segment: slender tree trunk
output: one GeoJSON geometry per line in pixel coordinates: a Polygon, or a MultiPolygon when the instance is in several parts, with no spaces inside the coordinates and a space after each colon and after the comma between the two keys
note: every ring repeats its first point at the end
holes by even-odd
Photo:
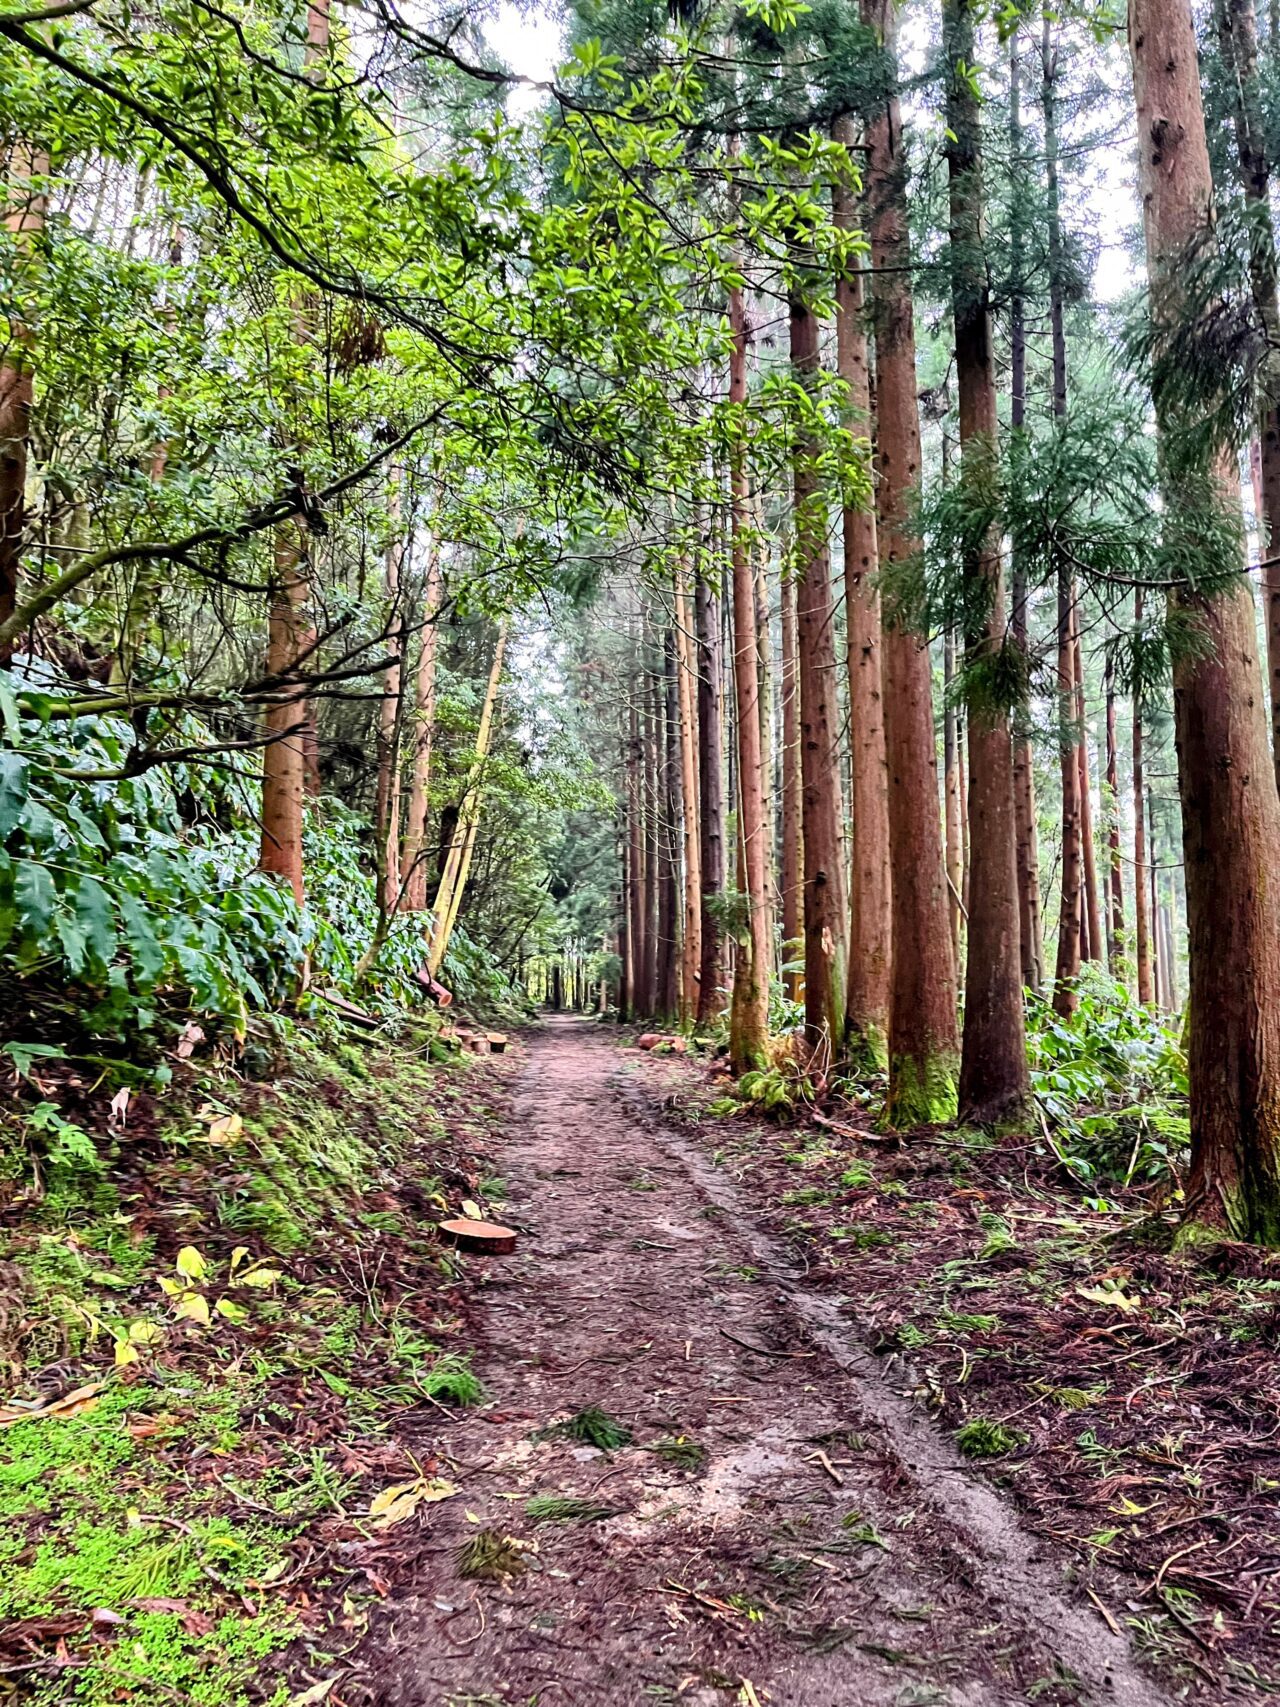
{"type": "MultiPolygon", "coordinates": [[[[0,364],[0,624],[9,621],[15,613],[26,522],[26,485],[33,390],[34,332],[11,310],[9,343],[0,364]]],[[[29,261],[47,215],[47,196],[40,184],[49,171],[49,157],[39,146],[20,138],[11,145],[8,162],[5,223],[14,243],[14,258],[20,271],[29,261]]],[[[0,668],[8,665],[14,651],[12,641],[0,646],[0,668]]]]}
{"type": "MultiPolygon", "coordinates": [[[[1196,621],[1201,642],[1174,663],[1174,700],[1189,937],[1190,999],[1188,1034],[1192,1155],[1187,1187],[1185,1238],[1204,1226],[1265,1244],[1280,1244],[1280,799],[1273,784],[1257,647],[1255,605],[1245,577],[1214,597],[1187,590],[1173,595],[1180,613],[1196,621]]],[[[1129,31],[1140,146],[1140,174],[1153,317],[1158,328],[1181,310],[1180,287],[1188,247],[1203,232],[1213,195],[1189,0],[1130,0],[1129,31]]],[[[1157,423],[1167,479],[1166,522],[1174,527],[1188,480],[1217,491],[1238,516],[1238,479],[1233,455],[1188,452],[1172,403],[1157,397],[1157,423]]]]}
{"type": "MultiPolygon", "coordinates": [[[[302,840],[304,796],[307,790],[307,730],[311,712],[304,690],[269,704],[265,719],[267,745],[264,750],[260,870],[287,879],[300,905],[304,897],[302,840]]],[[[315,632],[306,616],[310,600],[311,543],[302,521],[293,519],[278,525],[274,545],[274,570],[268,620],[267,675],[288,678],[315,647],[315,632]]],[[[307,0],[305,62],[307,76],[318,83],[323,77],[323,63],[328,51],[330,23],[329,0],[307,0]]],[[[306,340],[307,310],[301,303],[296,310],[299,342],[306,340]]]]}
{"type": "MultiPolygon", "coordinates": [[[[1147,861],[1145,823],[1145,792],[1142,713],[1139,695],[1135,689],[1132,722],[1132,783],[1134,814],[1134,902],[1136,981],[1139,1001],[1146,1006],[1151,1007],[1155,1000],[1152,970],[1151,947],[1146,887],[1147,879],[1147,861]]],[[[1142,593],[1139,589],[1135,594],[1135,627],[1140,628],[1142,621],[1142,593]]]]}
{"type": "Polygon", "coordinates": [[[1113,664],[1109,655],[1105,667],[1107,826],[1110,959],[1109,968],[1113,977],[1119,979],[1123,977],[1128,948],[1125,931],[1123,889],[1123,868],[1120,829],[1119,765],[1117,735],[1117,715],[1113,664]]]}
{"type": "Polygon", "coordinates": [[[959,726],[953,698],[956,669],[956,648],[954,631],[948,627],[943,636],[944,668],[944,777],[943,781],[946,866],[953,952],[956,968],[962,966],[962,933],[965,872],[962,819],[962,795],[959,726]]]}
{"type": "MultiPolygon", "coordinates": [[[[836,1058],[844,1040],[847,920],[841,835],[843,813],[839,763],[840,716],[838,706],[833,603],[826,512],[817,469],[817,447],[811,432],[797,425],[793,456],[794,508],[797,555],[797,629],[799,670],[804,867],[805,1033],[807,1045],[830,1062],[836,1058]]],[[[801,386],[814,387],[820,364],[817,318],[801,296],[793,293],[790,304],[790,352],[793,371],[801,386]]]]}
{"type": "MultiPolygon", "coordinates": [[[[660,972],[662,957],[659,897],[661,885],[659,820],[661,809],[659,786],[659,755],[660,715],[656,680],[651,670],[646,669],[642,724],[643,734],[644,863],[645,977],[649,1013],[657,1015],[661,1001],[660,972]]],[[[648,640],[650,626],[646,618],[645,631],[648,640]]],[[[646,657],[650,649],[646,643],[646,657]]]]}
{"type": "MultiPolygon", "coordinates": [[[[767,1062],[768,1026],[768,986],[771,958],[771,934],[767,889],[768,854],[759,711],[758,650],[754,588],[749,545],[749,496],[745,444],[740,437],[731,449],[730,502],[734,682],[738,764],[738,832],[748,916],[745,933],[739,940],[732,996],[730,1058],[737,1073],[767,1062]]],[[[730,291],[729,318],[732,338],[730,359],[729,402],[745,408],[747,392],[747,328],[742,292],[736,288],[730,291]]]]}
{"type": "MultiPolygon", "coordinates": [[[[845,1053],[854,1064],[886,1067],[891,973],[891,891],[889,857],[888,790],[884,729],[880,598],[875,583],[878,558],[874,510],[846,506],[843,511],[843,553],[849,706],[850,800],[853,835],[850,881],[849,939],[845,1053]]],[[[863,278],[861,269],[836,280],[837,368],[848,389],[849,426],[853,434],[871,436],[871,394],[863,278]]],[[[857,211],[852,194],[838,186],[834,192],[834,222],[845,229],[857,226],[857,211]]],[[[833,126],[833,138],[849,147],[855,142],[852,120],[840,119],[833,126]]]]}
{"type": "Polygon", "coordinates": [[[1264,372],[1265,395],[1259,427],[1258,483],[1263,501],[1258,511],[1269,676],[1273,766],[1280,782],[1280,297],[1277,290],[1277,252],[1271,198],[1266,128],[1258,67],[1257,21],[1254,0],[1216,0],[1217,23],[1236,138],[1239,182],[1250,208],[1249,241],[1249,276],[1254,308],[1266,338],[1267,356],[1264,372]]]}
{"type": "MultiPolygon", "coordinates": [[[[800,734],[795,581],[788,575],[782,585],[782,637],[783,651],[782,700],[783,704],[781,896],[784,962],[794,965],[803,957],[803,836],[801,806],[800,734]]],[[[787,973],[787,991],[794,1001],[803,992],[803,972],[798,969],[787,973]]]]}
{"type": "MultiPolygon", "coordinates": [[[[962,1117],[990,1122],[1015,1117],[1025,1108],[1030,1092],[1022,989],[1020,909],[1016,862],[1012,746],[1008,710],[972,699],[968,706],[970,852],[970,892],[959,1107],[962,1117]]],[[[997,454],[997,398],[982,228],[984,219],[979,106],[967,71],[950,76],[947,101],[952,293],[962,457],[967,478],[989,465],[997,454]]],[[[979,668],[996,658],[1004,644],[1005,612],[1000,540],[994,534],[978,550],[965,572],[984,608],[981,623],[965,634],[968,667],[979,668]]],[[[944,21],[949,64],[974,63],[973,22],[968,0],[945,0],[944,21]]]]}
{"type": "MultiPolygon", "coordinates": [[[[901,613],[888,613],[883,655],[892,891],[892,962],[887,1119],[899,1127],[947,1120],[955,1114],[958,1052],[955,973],[950,934],[938,796],[930,665],[926,637],[901,613]]],[[[904,143],[896,84],[896,14],[893,0],[862,0],[862,20],[881,38],[894,85],[867,127],[867,213],[872,262],[877,390],[876,460],[878,545],[881,564],[890,567],[912,560],[919,549],[911,517],[920,474],[920,443],[904,143]]]]}
{"type": "Polygon", "coordinates": [[[1077,754],[1074,631],[1075,592],[1071,572],[1064,564],[1059,566],[1057,580],[1057,669],[1058,735],[1062,800],[1061,893],[1053,1008],[1061,1017],[1070,1017],[1078,1006],[1078,980],[1082,964],[1083,892],[1083,852],[1081,832],[1080,773],[1077,754]]]}
{"type": "Polygon", "coordinates": [[[681,810],[680,783],[679,698],[674,637],[669,630],[663,637],[664,673],[663,677],[664,697],[662,722],[661,835],[661,880],[659,903],[661,949],[660,1010],[666,1020],[678,1019],[680,1008],[680,854],[679,831],[681,810]]]}
{"type": "Polygon", "coordinates": [[[434,923],[428,955],[428,968],[434,976],[443,962],[461,906],[469,876],[481,814],[483,781],[490,750],[495,712],[501,680],[507,633],[505,621],[499,630],[476,738],[475,759],[470,770],[457,824],[433,906],[434,923]]]}
{"type": "Polygon", "coordinates": [[[697,685],[700,798],[699,802],[700,858],[702,885],[700,899],[701,955],[697,1023],[705,1027],[723,1011],[725,975],[724,930],[719,905],[725,886],[725,838],[723,780],[723,728],[720,687],[722,669],[720,600],[703,562],[695,584],[695,609],[698,678],[697,685]]]}
{"type": "Polygon", "coordinates": [[[433,534],[429,541],[420,615],[420,645],[414,691],[414,732],[412,762],[401,863],[401,880],[404,887],[403,906],[406,911],[424,911],[427,905],[425,843],[429,807],[436,692],[436,666],[441,595],[441,579],[438,543],[433,534]]]}
{"type": "MultiPolygon", "coordinates": [[[[1031,744],[1024,727],[1015,728],[1013,739],[1013,773],[1016,864],[1019,894],[1021,972],[1025,987],[1038,991],[1044,981],[1044,956],[1034,775],[1031,744]]],[[[1010,302],[1011,427],[1015,434],[1025,431],[1026,405],[1025,246],[1026,208],[1020,103],[1021,81],[1018,31],[1010,39],[1010,122],[1011,193],[1010,234],[1012,280],[1010,302]]],[[[1029,657],[1027,569],[1016,549],[1012,561],[1012,637],[1023,658],[1029,657]]]]}
{"type": "Polygon", "coordinates": [[[403,632],[402,593],[404,542],[402,531],[401,471],[391,470],[388,510],[391,532],[385,556],[385,586],[388,611],[388,651],[391,659],[385,673],[377,727],[377,764],[375,830],[379,846],[379,867],[382,877],[384,907],[394,909],[400,890],[398,853],[400,797],[398,734],[401,712],[403,632]]]}
{"type": "Polygon", "coordinates": [[[675,575],[674,631],[678,664],[678,700],[681,780],[684,877],[683,898],[683,938],[681,964],[681,1019],[688,1026],[696,1019],[701,955],[701,898],[702,894],[699,813],[699,790],[693,636],[687,562],[678,563],[675,575]]]}
{"type": "Polygon", "coordinates": [[[1081,832],[1084,874],[1084,928],[1087,933],[1087,948],[1081,943],[1085,958],[1102,961],[1104,950],[1092,809],[1092,797],[1088,739],[1088,717],[1079,629],[1079,605],[1077,600],[1074,668],[1075,672],[1079,742],[1077,754],[1080,773],[1081,832]]]}
{"type": "MultiPolygon", "coordinates": [[[[263,757],[262,830],[259,868],[264,872],[288,881],[299,904],[304,900],[302,826],[305,785],[304,744],[305,701],[302,692],[289,687],[268,705],[265,718],[266,744],[263,757]]],[[[286,678],[303,651],[308,627],[304,613],[310,592],[306,554],[295,528],[278,528],[274,544],[274,587],[268,627],[267,674],[286,678]]]]}

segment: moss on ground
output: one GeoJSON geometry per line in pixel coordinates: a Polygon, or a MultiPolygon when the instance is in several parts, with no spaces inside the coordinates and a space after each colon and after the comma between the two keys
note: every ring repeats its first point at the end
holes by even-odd
{"type": "Polygon", "coordinates": [[[399,1453],[409,1469],[421,1447],[412,1420],[421,1407],[478,1402],[484,1394],[468,1365],[457,1296],[459,1259],[436,1242],[434,1220],[481,1191],[471,1148],[491,1124],[477,1068],[447,1072],[416,1053],[318,1039],[297,1028],[268,1088],[203,1071],[175,1086],[146,1136],[100,1133],[97,1166],[56,1172],[39,1195],[12,1176],[0,1189],[0,1593],[0,1702],[97,1707],[178,1699],[198,1707],[282,1707],[323,1661],[335,1617],[358,1639],[375,1601],[359,1571],[359,1522],[399,1453]],[[352,1450],[373,1435],[381,1441],[374,1476],[352,1450]]]}

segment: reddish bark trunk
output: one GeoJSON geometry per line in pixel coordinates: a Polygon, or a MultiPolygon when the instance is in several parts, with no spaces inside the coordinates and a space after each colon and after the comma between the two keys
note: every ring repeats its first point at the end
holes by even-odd
{"type": "MultiPolygon", "coordinates": [[[[817,471],[817,447],[810,432],[797,426],[793,455],[793,481],[797,560],[797,611],[804,860],[805,1035],[809,1048],[830,1063],[844,1040],[847,912],[844,892],[838,707],[833,604],[826,510],[817,471]]],[[[801,386],[813,387],[820,365],[817,317],[798,294],[790,301],[790,352],[793,371],[801,386]]]]}
{"type": "MultiPolygon", "coordinates": [[[[266,711],[262,803],[262,834],[259,864],[261,871],[286,879],[300,905],[304,898],[302,838],[304,782],[304,751],[303,738],[305,699],[299,690],[286,687],[266,711]]],[[[274,591],[270,610],[266,667],[269,676],[288,676],[303,650],[307,630],[304,612],[309,594],[308,564],[296,528],[281,527],[275,536],[274,591]]]]}
{"type": "Polygon", "coordinates": [[[420,610],[420,649],[415,679],[413,736],[411,770],[400,871],[404,892],[402,905],[406,911],[424,911],[427,905],[427,863],[425,841],[429,804],[436,693],[436,666],[441,586],[438,545],[433,536],[430,542],[420,610]]]}
{"type": "MultiPolygon", "coordinates": [[[[15,613],[26,522],[25,496],[33,389],[34,333],[11,311],[10,341],[0,368],[0,623],[6,623],[15,613]]],[[[15,258],[22,264],[29,259],[33,242],[44,227],[48,200],[42,189],[34,187],[49,171],[48,156],[37,146],[19,138],[12,146],[8,166],[5,224],[14,240],[15,258]]],[[[15,647],[11,641],[0,648],[0,668],[8,665],[15,647]]]]}
{"type": "Polygon", "coordinates": [[[1118,745],[1117,740],[1117,713],[1112,659],[1107,657],[1105,672],[1106,764],[1109,923],[1110,952],[1109,969],[1113,977],[1122,978],[1127,950],[1125,935],[1123,892],[1123,870],[1120,834],[1118,745]]]}
{"type": "Polygon", "coordinates": [[[723,923],[717,907],[725,886],[725,852],[723,758],[724,749],[720,683],[722,674],[720,600],[705,572],[708,566],[704,561],[695,586],[700,807],[701,913],[701,954],[697,1018],[698,1025],[707,1025],[723,1011],[725,976],[723,923]]]}
{"type": "MultiPolygon", "coordinates": [[[[771,959],[771,934],[767,889],[768,855],[759,705],[758,654],[754,585],[749,546],[749,497],[744,444],[740,439],[730,453],[730,505],[734,679],[738,765],[738,820],[739,852],[748,912],[747,928],[738,943],[731,1009],[730,1058],[736,1072],[767,1062],[768,1024],[768,983],[771,959]]],[[[742,292],[737,289],[730,291],[729,317],[732,336],[728,398],[732,404],[745,405],[747,392],[746,354],[748,337],[742,292]]]]}
{"type": "MultiPolygon", "coordinates": [[[[990,1122],[1017,1116],[1026,1105],[1030,1089],[1021,976],[1021,936],[1014,828],[1012,745],[1008,711],[989,701],[968,704],[970,869],[964,1020],[959,1095],[961,1117],[990,1122]]],[[[984,213],[978,101],[967,72],[950,78],[947,101],[952,294],[961,447],[966,474],[992,461],[997,449],[997,400],[983,234],[984,213]]],[[[987,610],[982,628],[966,634],[967,664],[974,669],[992,660],[1004,644],[1005,612],[1000,540],[994,534],[975,553],[965,572],[987,610]]],[[[944,21],[950,63],[973,63],[973,21],[967,0],[945,0],[944,21]]]]}
{"type": "Polygon", "coordinates": [[[688,566],[683,562],[677,567],[675,581],[674,629],[678,666],[678,694],[684,875],[683,937],[681,963],[681,1017],[685,1024],[693,1024],[696,1015],[701,954],[701,855],[699,835],[699,790],[692,620],[688,590],[688,566]]]}
{"type": "Polygon", "coordinates": [[[1084,902],[1082,952],[1087,959],[1102,961],[1104,948],[1092,809],[1092,798],[1088,740],[1088,721],[1079,630],[1079,608],[1077,603],[1076,615],[1075,648],[1076,713],[1079,738],[1077,756],[1080,772],[1081,833],[1084,875],[1084,902]]]}
{"type": "MultiPolygon", "coordinates": [[[[1190,999],[1188,1034],[1192,1155],[1187,1184],[1188,1238],[1202,1225],[1268,1244],[1280,1244],[1280,800],[1274,783],[1257,649],[1255,606],[1244,577],[1214,599],[1190,592],[1175,595],[1179,611],[1196,619],[1202,644],[1174,662],[1174,701],[1189,939],[1190,999]]],[[[1188,0],[1130,0],[1129,21],[1152,312],[1158,326],[1181,310],[1179,287],[1188,245],[1199,237],[1211,212],[1212,190],[1193,24],[1188,0]]],[[[1164,399],[1157,399],[1157,420],[1169,483],[1167,504],[1176,507],[1188,477],[1214,480],[1225,504],[1239,504],[1235,458],[1223,454],[1210,466],[1182,466],[1179,422],[1164,399]]]]}
{"type": "MultiPolygon", "coordinates": [[[[879,565],[874,510],[846,506],[843,512],[843,553],[849,706],[850,804],[853,832],[850,884],[849,936],[845,1050],[851,1060],[880,1067],[886,1066],[891,970],[891,893],[889,855],[887,764],[885,752],[880,601],[874,578],[879,565]]],[[[863,278],[860,270],[836,280],[837,368],[848,389],[849,426],[853,434],[871,436],[871,393],[863,278]]],[[[855,229],[858,214],[852,195],[839,186],[833,194],[836,225],[855,229]]],[[[833,137],[847,146],[854,142],[853,122],[840,119],[833,127],[833,137]]]]}
{"type": "MultiPolygon", "coordinates": [[[[1280,374],[1280,301],[1278,297],[1276,240],[1271,210],[1270,176],[1264,109],[1258,71],[1257,21],[1254,0],[1217,0],[1218,30],[1223,59],[1232,72],[1225,82],[1235,128],[1239,182],[1250,206],[1249,265],[1251,295],[1269,347],[1266,380],[1274,398],[1280,374]]],[[[1260,489],[1261,502],[1258,512],[1269,680],[1273,768],[1280,784],[1280,404],[1263,407],[1259,429],[1256,489],[1260,489]]]]}
{"type": "Polygon", "coordinates": [[[787,577],[782,588],[782,699],[783,717],[781,802],[782,806],[781,895],[784,962],[797,968],[786,975],[787,991],[793,1000],[799,999],[803,989],[803,971],[797,963],[803,959],[803,838],[801,809],[800,734],[795,588],[794,579],[787,577]]]}
{"type": "Polygon", "coordinates": [[[1074,630],[1075,589],[1069,568],[1059,567],[1057,591],[1057,657],[1058,733],[1062,802],[1061,894],[1053,1008],[1061,1017],[1070,1017],[1079,1005],[1077,984],[1082,964],[1083,894],[1083,855],[1080,818],[1080,773],[1077,751],[1074,630]]]}
{"type": "Polygon", "coordinates": [[[379,846],[379,866],[382,878],[384,906],[394,909],[400,893],[399,866],[397,851],[399,839],[400,791],[398,742],[402,673],[403,622],[401,608],[401,589],[404,543],[401,534],[401,499],[399,470],[392,470],[388,500],[388,512],[392,534],[385,551],[385,588],[388,610],[387,643],[390,662],[385,672],[377,726],[377,770],[375,812],[375,830],[379,846]]]}
{"type": "MultiPolygon", "coordinates": [[[[925,637],[895,616],[885,630],[883,657],[892,888],[892,981],[890,1011],[888,1120],[898,1126],[945,1120],[955,1115],[958,1054],[955,975],[950,935],[938,795],[929,656],[925,637]]],[[[890,566],[913,559],[918,549],[910,517],[920,474],[920,440],[904,155],[900,107],[895,87],[867,126],[868,233],[872,254],[877,393],[876,471],[878,540],[881,563],[890,566]]],[[[896,15],[893,0],[862,0],[862,20],[881,37],[889,65],[895,65],[896,15]]]]}
{"type": "MultiPolygon", "coordinates": [[[[1149,1007],[1155,1003],[1147,895],[1147,864],[1145,822],[1145,790],[1142,711],[1140,701],[1135,691],[1133,702],[1132,731],[1132,785],[1134,816],[1134,901],[1136,980],[1139,1001],[1149,1007]]],[[[1135,628],[1140,629],[1142,625],[1143,606],[1142,591],[1135,591],[1134,611],[1135,628]]]]}

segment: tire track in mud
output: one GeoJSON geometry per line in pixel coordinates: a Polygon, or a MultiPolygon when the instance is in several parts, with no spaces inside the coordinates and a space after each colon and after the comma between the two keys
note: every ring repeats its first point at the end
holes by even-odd
{"type": "Polygon", "coordinates": [[[533,1034],[515,1085],[514,1117],[503,1153],[510,1217],[524,1230],[514,1258],[485,1260],[474,1313],[480,1334],[475,1363],[491,1398],[487,1409],[441,1426],[438,1448],[461,1494],[434,1508],[422,1538],[417,1595],[393,1614],[382,1699],[391,1707],[644,1707],[662,1701],[705,1707],[999,1707],[1024,1701],[1162,1707],[1168,1698],[1132,1664],[1127,1644],[1078,1603],[999,1496],[972,1477],[909,1402],[892,1393],[834,1310],[750,1222],[749,1204],[696,1146],[661,1120],[624,1071],[625,1057],[591,1024],[557,1019],[533,1034]],[[458,1550],[485,1527],[518,1540],[525,1569],[503,1580],[473,1581],[458,1574],[458,1550]],[[591,1405],[629,1428],[632,1443],[611,1454],[540,1431],[591,1405]],[[524,1503],[546,1496],[587,1499],[610,1510],[597,1520],[535,1523],[524,1503]]]}

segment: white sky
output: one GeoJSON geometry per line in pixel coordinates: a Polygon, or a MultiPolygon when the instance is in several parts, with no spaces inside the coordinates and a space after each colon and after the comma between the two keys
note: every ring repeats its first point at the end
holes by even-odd
{"type": "MultiPolygon", "coordinates": [[[[1136,173],[1132,135],[1126,128],[1113,146],[1096,152],[1090,159],[1083,184],[1074,186],[1074,211],[1078,223],[1081,211],[1091,220],[1100,246],[1093,288],[1096,301],[1115,302],[1134,286],[1137,278],[1122,237],[1137,214],[1136,173]]],[[[551,79],[564,60],[564,34],[561,22],[543,5],[501,0],[486,31],[490,43],[519,74],[542,81],[551,79]]],[[[927,20],[918,8],[905,17],[900,44],[905,70],[911,74],[923,66],[928,41],[927,20]]],[[[541,97],[533,89],[516,89],[508,99],[508,111],[517,121],[535,109],[541,97]]],[[[1122,118],[1127,102],[1127,83],[1118,90],[1113,112],[1105,118],[1122,118]]]]}

